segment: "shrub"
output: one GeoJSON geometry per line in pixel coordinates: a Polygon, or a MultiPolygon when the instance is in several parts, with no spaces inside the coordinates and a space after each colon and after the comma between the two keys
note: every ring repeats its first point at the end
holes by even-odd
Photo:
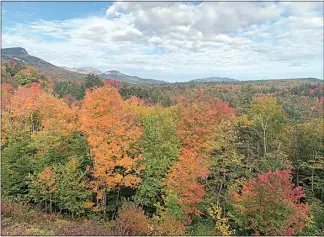
{"type": "Polygon", "coordinates": [[[167,213],[163,213],[161,217],[156,216],[152,218],[150,226],[150,234],[153,235],[165,235],[172,236],[178,235],[178,236],[186,234],[185,233],[185,227],[182,222],[178,220],[169,214],[167,213]]]}
{"type": "Polygon", "coordinates": [[[117,220],[116,219],[117,225],[117,230],[121,232],[122,234],[127,235],[140,235],[147,234],[149,230],[148,227],[149,227],[149,223],[148,219],[145,215],[143,210],[135,205],[134,203],[128,202],[124,202],[119,212],[119,216],[117,220]]]}
{"type": "Polygon", "coordinates": [[[15,212],[16,209],[13,203],[11,202],[2,202],[1,205],[1,215],[3,215],[5,217],[9,217],[11,216],[13,212],[15,212]]]}

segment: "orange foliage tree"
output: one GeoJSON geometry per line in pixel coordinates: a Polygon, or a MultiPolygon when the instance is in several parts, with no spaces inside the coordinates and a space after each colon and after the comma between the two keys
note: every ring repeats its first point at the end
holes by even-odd
{"type": "Polygon", "coordinates": [[[2,83],[1,86],[1,144],[6,144],[7,142],[7,140],[8,132],[11,127],[11,122],[10,118],[11,106],[10,104],[11,98],[14,92],[13,88],[10,84],[6,83],[2,83]]]}
{"type": "Polygon", "coordinates": [[[42,132],[48,132],[52,131],[59,134],[67,135],[76,130],[77,126],[79,125],[78,120],[78,114],[77,108],[73,107],[69,107],[64,101],[64,99],[58,99],[53,96],[46,93],[44,93],[38,98],[37,103],[38,109],[42,118],[42,132]]]}
{"type": "Polygon", "coordinates": [[[137,123],[136,114],[126,106],[130,103],[126,103],[121,97],[116,88],[107,85],[92,91],[87,91],[82,105],[81,114],[81,128],[87,135],[88,141],[91,147],[92,156],[94,161],[93,168],[94,186],[93,190],[97,193],[97,198],[105,207],[106,203],[106,192],[115,188],[119,189],[121,186],[128,187],[135,187],[140,181],[138,175],[142,168],[137,162],[142,159],[138,142],[142,134],[142,130],[137,123]]]}
{"type": "Polygon", "coordinates": [[[31,184],[31,191],[29,195],[32,197],[35,197],[41,195],[41,199],[43,199],[45,204],[45,209],[48,209],[47,206],[47,201],[49,201],[49,210],[52,212],[53,196],[53,194],[57,188],[56,185],[56,175],[53,169],[49,167],[46,167],[38,176],[34,177],[31,176],[32,183],[31,184]]]}
{"type": "Polygon", "coordinates": [[[18,132],[27,132],[34,133],[36,129],[35,126],[35,119],[37,107],[37,100],[42,92],[37,83],[32,83],[31,87],[27,88],[19,87],[16,91],[12,91],[11,85],[7,84],[2,85],[2,103],[1,107],[2,111],[2,125],[3,127],[2,140],[4,143],[7,139],[7,137],[18,132]]]}
{"type": "Polygon", "coordinates": [[[43,135],[48,132],[63,133],[68,134],[76,128],[77,122],[77,112],[75,108],[71,108],[63,101],[52,96],[41,90],[39,84],[35,83],[32,83],[31,87],[27,88],[21,87],[18,88],[12,96],[7,96],[10,91],[10,87],[6,85],[2,86],[4,94],[3,99],[2,109],[5,113],[5,116],[1,119],[6,128],[7,133],[12,133],[15,131],[29,131],[31,135],[42,130],[39,135],[43,135]]]}

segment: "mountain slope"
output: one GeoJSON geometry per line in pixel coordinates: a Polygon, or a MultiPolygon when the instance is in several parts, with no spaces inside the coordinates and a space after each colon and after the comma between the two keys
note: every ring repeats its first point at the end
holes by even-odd
{"type": "Polygon", "coordinates": [[[27,65],[33,66],[41,71],[45,74],[53,78],[66,79],[84,79],[88,73],[97,74],[100,78],[104,79],[108,78],[118,80],[122,82],[126,82],[134,84],[157,84],[166,83],[168,82],[151,79],[146,79],[135,76],[130,76],[119,72],[115,70],[109,71],[103,73],[96,68],[86,67],[77,68],[59,67],[52,64],[44,60],[34,56],[29,55],[27,51],[23,48],[19,47],[12,48],[1,49],[2,57],[3,60],[17,60],[27,65]]]}
{"type": "Polygon", "coordinates": [[[206,78],[203,78],[190,80],[189,82],[193,82],[197,83],[204,82],[238,82],[238,80],[225,77],[224,78],[222,77],[210,77],[206,78]]]}
{"type": "Polygon", "coordinates": [[[60,67],[54,65],[44,60],[34,56],[29,55],[27,51],[23,48],[19,47],[14,47],[16,48],[9,48],[1,49],[1,54],[2,60],[15,60],[20,61],[25,64],[28,65],[32,66],[38,69],[47,75],[54,78],[67,79],[81,79],[85,78],[85,75],[80,73],[70,71],[60,67]]]}
{"type": "Polygon", "coordinates": [[[117,80],[122,82],[126,82],[134,84],[156,84],[169,83],[164,81],[151,79],[146,79],[135,76],[130,76],[122,73],[116,70],[111,70],[99,75],[101,79],[108,79],[106,78],[117,80]]]}

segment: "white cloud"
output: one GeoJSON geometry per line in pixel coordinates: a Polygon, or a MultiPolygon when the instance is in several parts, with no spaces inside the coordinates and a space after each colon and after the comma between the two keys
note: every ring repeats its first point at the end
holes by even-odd
{"type": "Polygon", "coordinates": [[[112,39],[116,41],[134,41],[139,38],[144,34],[137,29],[135,28],[128,28],[124,30],[121,30],[114,32],[111,36],[112,39]]]}
{"type": "Polygon", "coordinates": [[[117,2],[108,8],[104,16],[89,17],[81,19],[68,19],[61,21],[36,20],[30,24],[18,24],[9,31],[2,32],[3,47],[21,46],[26,48],[29,53],[55,64],[73,67],[86,66],[93,66],[103,70],[117,69],[123,72],[144,77],[170,80],[181,80],[209,76],[222,76],[235,77],[239,79],[257,79],[264,78],[310,76],[322,77],[323,68],[321,64],[323,60],[323,11],[318,11],[319,7],[323,8],[323,3],[288,3],[244,2],[240,3],[226,2],[203,2],[199,4],[163,2],[117,2]]]}

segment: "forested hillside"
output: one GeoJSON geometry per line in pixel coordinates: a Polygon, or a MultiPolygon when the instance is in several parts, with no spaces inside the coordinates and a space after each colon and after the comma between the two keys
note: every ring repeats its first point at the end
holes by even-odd
{"type": "Polygon", "coordinates": [[[315,79],[280,80],[216,83],[174,83],[150,85],[134,85],[108,79],[102,80],[97,76],[89,74],[85,80],[60,80],[49,77],[33,67],[11,61],[2,64],[1,105],[1,142],[2,234],[13,235],[242,235],[324,235],[324,107],[323,81],[315,79]]]}
{"type": "Polygon", "coordinates": [[[24,64],[29,65],[39,70],[42,70],[43,73],[49,76],[54,78],[67,79],[82,79],[85,77],[83,74],[71,71],[54,65],[40,58],[33,56],[29,55],[27,51],[23,48],[19,47],[14,47],[16,48],[9,48],[1,49],[1,59],[9,62],[10,61],[17,61],[24,64]]]}

